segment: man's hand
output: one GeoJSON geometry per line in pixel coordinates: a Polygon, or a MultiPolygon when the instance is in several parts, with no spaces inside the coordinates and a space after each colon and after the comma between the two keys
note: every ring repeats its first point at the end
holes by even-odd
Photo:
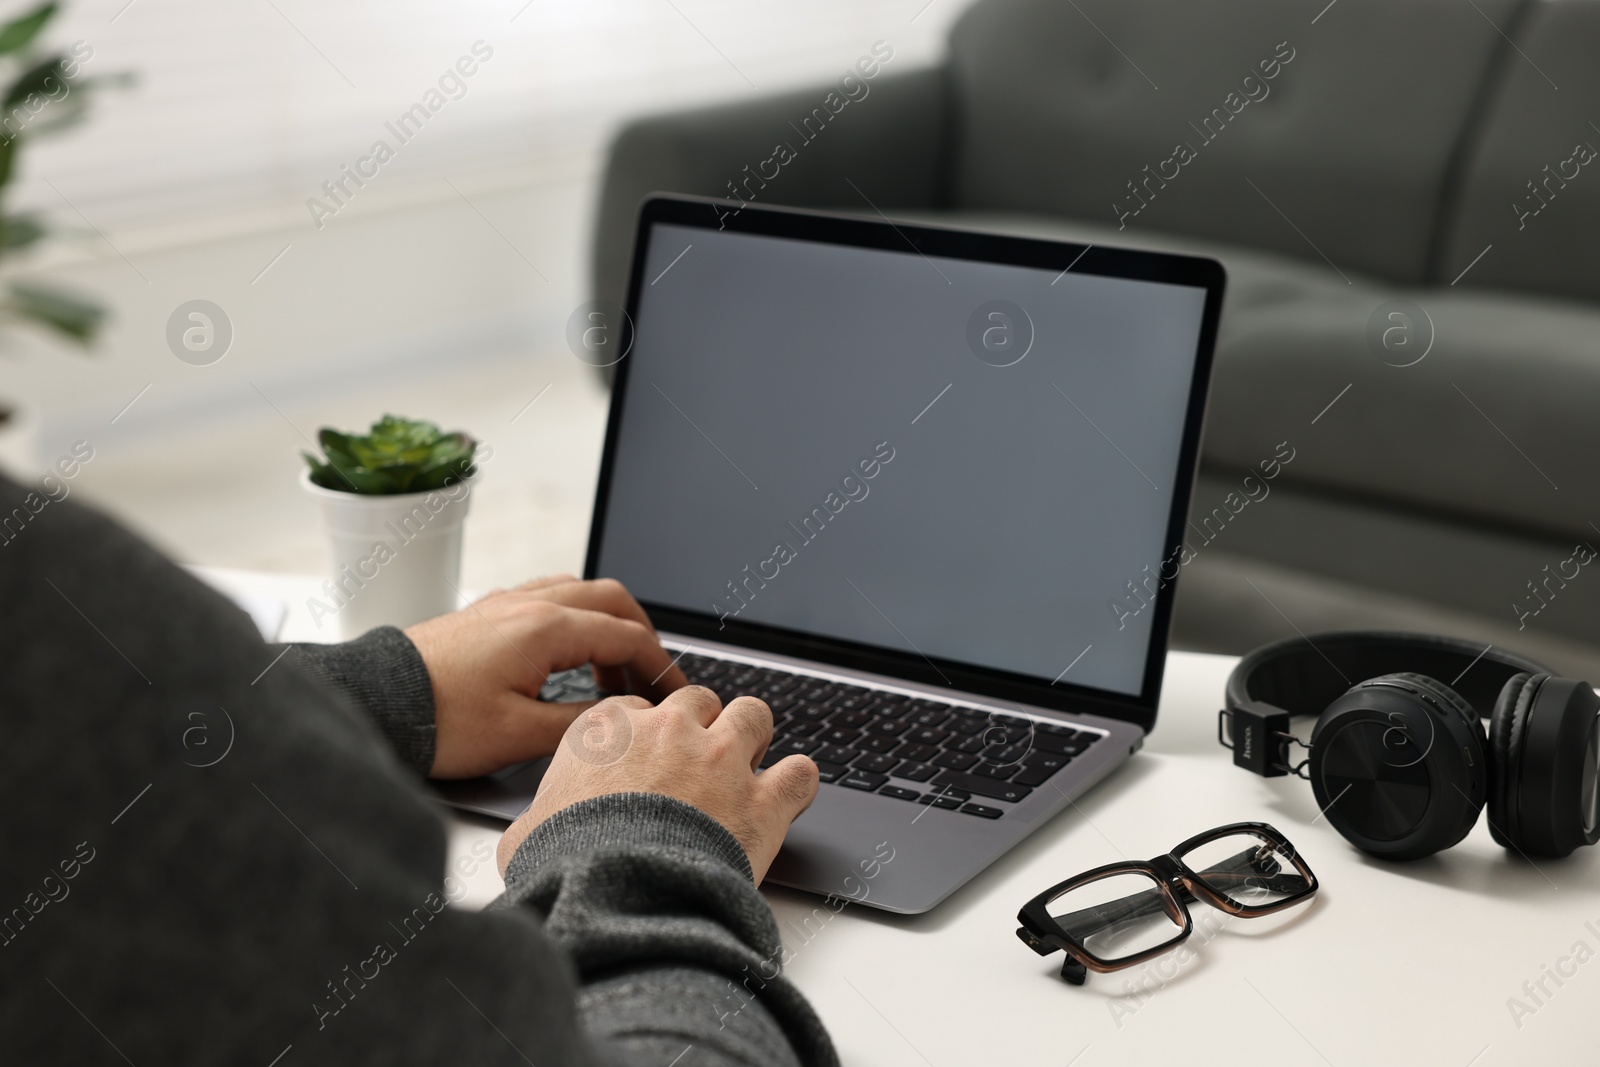
{"type": "Polygon", "coordinates": [[[696,807],[721,823],[742,844],[759,885],[778,851],[790,825],[815,799],[819,780],[816,764],[804,755],[790,755],[757,776],[755,772],[771,740],[774,724],[767,704],[753,697],[738,697],[723,708],[715,694],[702,686],[688,686],[673,693],[655,707],[639,697],[617,697],[601,702],[579,717],[558,749],[530,808],[506,830],[498,847],[498,862],[502,875],[521,842],[549,816],[582,800],[614,793],[645,792],[668,795],[696,807]]]}
{"type": "Polygon", "coordinates": [[[464,609],[417,624],[404,631],[420,653],[430,675],[436,706],[435,755],[431,778],[469,778],[554,752],[569,724],[593,703],[549,703],[538,700],[541,687],[551,673],[592,663],[601,691],[640,694],[657,700],[687,683],[658,639],[645,612],[621,584],[613,580],[583,581],[560,575],[491,594],[464,609]]]}

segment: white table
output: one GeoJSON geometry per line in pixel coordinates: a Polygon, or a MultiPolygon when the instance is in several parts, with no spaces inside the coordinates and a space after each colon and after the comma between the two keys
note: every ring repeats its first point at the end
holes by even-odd
{"type": "MultiPolygon", "coordinates": [[[[1017,1067],[1180,1062],[1279,1065],[1437,1064],[1443,1067],[1600,1063],[1600,1028],[1593,1023],[1600,983],[1600,848],[1535,866],[1496,847],[1482,820],[1465,842],[1442,855],[1402,866],[1364,858],[1321,820],[1308,784],[1292,778],[1262,780],[1234,768],[1215,741],[1216,715],[1231,657],[1171,653],[1156,731],[1128,765],[928,915],[904,918],[854,906],[832,916],[816,897],[776,888],[766,890],[793,956],[788,971],[824,1018],[847,1064],[880,1067],[1017,1067]],[[1269,821],[1293,840],[1323,882],[1318,900],[1283,917],[1223,921],[1208,940],[1197,926],[1190,963],[1174,968],[1171,958],[1071,987],[1056,978],[1061,956],[1037,957],[1014,937],[1016,911],[1027,898],[1076,872],[1122,858],[1148,859],[1195,832],[1239,819],[1269,821]]],[[[204,575],[229,590],[289,600],[282,640],[331,639],[312,628],[304,605],[318,581],[210,570],[204,575]]],[[[498,824],[451,817],[452,856],[498,834],[498,824]]],[[[474,881],[468,901],[480,905],[500,891],[498,879],[487,870],[474,881]]]]}

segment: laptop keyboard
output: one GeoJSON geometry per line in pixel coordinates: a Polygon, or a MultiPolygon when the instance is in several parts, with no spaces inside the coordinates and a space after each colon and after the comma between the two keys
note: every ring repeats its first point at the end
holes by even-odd
{"type": "Polygon", "coordinates": [[[768,704],[774,716],[774,738],[761,764],[763,769],[792,754],[807,754],[817,763],[823,783],[996,820],[1105,735],[959,704],[831,681],[815,676],[684,652],[678,660],[690,682],[708,687],[727,700],[739,695],[757,696],[768,704]]]}

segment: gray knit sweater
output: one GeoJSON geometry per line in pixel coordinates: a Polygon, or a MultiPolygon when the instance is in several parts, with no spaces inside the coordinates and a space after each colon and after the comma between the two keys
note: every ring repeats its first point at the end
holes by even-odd
{"type": "Polygon", "coordinates": [[[384,629],[341,647],[265,646],[243,613],[103,516],[0,478],[0,1062],[22,1064],[537,1064],[834,1064],[837,1059],[814,1012],[786,979],[750,982],[781,956],[777,929],[736,840],[712,818],[671,798],[642,794],[610,795],[565,809],[533,833],[514,856],[501,900],[477,914],[449,906],[462,887],[444,871],[445,833],[418,773],[432,763],[432,701],[426,667],[403,633],[384,629]]]}

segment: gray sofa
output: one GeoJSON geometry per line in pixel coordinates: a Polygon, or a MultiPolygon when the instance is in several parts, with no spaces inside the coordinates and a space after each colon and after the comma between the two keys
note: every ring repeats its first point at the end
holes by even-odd
{"type": "MultiPolygon", "coordinates": [[[[1299,630],[1358,625],[1440,630],[1509,646],[1600,682],[1600,566],[1587,565],[1600,538],[1600,122],[1600,1],[1586,0],[1232,0],[979,0],[955,23],[942,66],[884,72],[763,188],[746,185],[763,202],[873,213],[866,200],[894,216],[1083,241],[1199,252],[1222,259],[1230,275],[1193,518],[1214,532],[1180,581],[1175,638],[1181,646],[1231,652],[1299,630]],[[1296,452],[1267,499],[1217,514],[1230,490],[1283,440],[1296,452]]],[[[620,302],[638,202],[653,189],[724,197],[828,92],[819,88],[633,122],[616,137],[604,176],[592,266],[596,297],[620,302]]]]}

